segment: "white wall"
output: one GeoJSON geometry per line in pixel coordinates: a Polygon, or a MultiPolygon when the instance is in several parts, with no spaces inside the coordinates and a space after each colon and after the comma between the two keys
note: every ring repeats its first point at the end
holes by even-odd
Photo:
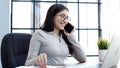
{"type": "Polygon", "coordinates": [[[101,13],[101,19],[102,33],[103,37],[108,39],[110,41],[113,35],[114,34],[120,32],[120,0],[101,0],[102,4],[101,10],[102,8],[101,13]]]}
{"type": "MultiPolygon", "coordinates": [[[[10,9],[11,4],[10,6],[11,2],[11,0],[0,0],[0,45],[1,43],[1,41],[3,37],[5,34],[10,32],[10,11],[11,7],[10,9]]],[[[2,68],[1,64],[1,44],[0,46],[0,68],[2,68]]]]}

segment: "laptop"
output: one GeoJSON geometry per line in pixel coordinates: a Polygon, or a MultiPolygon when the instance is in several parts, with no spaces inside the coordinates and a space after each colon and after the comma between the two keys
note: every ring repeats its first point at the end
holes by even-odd
{"type": "Polygon", "coordinates": [[[111,41],[110,45],[107,52],[103,63],[101,67],[102,68],[115,68],[119,61],[120,57],[120,35],[118,34],[114,34],[111,41]]]}

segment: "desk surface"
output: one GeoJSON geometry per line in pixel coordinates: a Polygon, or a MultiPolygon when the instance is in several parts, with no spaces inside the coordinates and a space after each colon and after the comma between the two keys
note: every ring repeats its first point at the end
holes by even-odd
{"type": "MultiPolygon", "coordinates": [[[[72,57],[68,57],[65,61],[65,64],[63,65],[59,65],[51,66],[47,66],[47,68],[79,68],[80,65],[84,65],[84,64],[88,66],[94,65],[102,62],[99,62],[99,61],[98,57],[87,57],[87,62],[82,64],[78,64],[80,63],[72,57]]],[[[16,68],[40,68],[36,66],[31,66],[29,67],[25,66],[21,66],[16,68]]],[[[117,66],[120,67],[120,60],[117,66]]]]}

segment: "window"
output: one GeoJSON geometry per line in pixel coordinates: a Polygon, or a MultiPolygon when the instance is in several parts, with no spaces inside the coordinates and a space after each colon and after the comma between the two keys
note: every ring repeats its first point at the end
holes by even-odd
{"type": "Polygon", "coordinates": [[[58,3],[63,4],[68,7],[68,8],[70,12],[69,16],[71,17],[71,21],[70,21],[76,28],[76,35],[78,39],[78,40],[83,48],[84,48],[87,55],[96,55],[98,54],[97,49],[97,38],[101,36],[100,19],[100,4],[101,6],[100,0],[12,0],[12,7],[11,26],[11,32],[16,33],[14,32],[27,33],[32,33],[42,25],[44,21],[46,14],[47,11],[49,7],[53,4],[58,3]]]}

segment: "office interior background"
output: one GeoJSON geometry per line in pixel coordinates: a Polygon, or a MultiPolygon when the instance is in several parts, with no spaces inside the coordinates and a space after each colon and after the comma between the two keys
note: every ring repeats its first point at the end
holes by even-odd
{"type": "MultiPolygon", "coordinates": [[[[120,19],[120,2],[119,0],[113,1],[115,0],[4,0],[0,0],[0,43],[1,43],[3,36],[8,33],[17,33],[15,32],[22,33],[31,33],[31,34],[36,30],[43,24],[48,8],[53,4],[58,3],[63,4],[68,7],[69,11],[69,16],[71,17],[71,21],[70,21],[76,28],[76,33],[75,33],[78,40],[88,56],[96,56],[98,55],[97,42],[98,37],[102,37],[107,39],[110,41],[114,33],[118,33],[120,28],[119,22],[120,22],[119,17],[120,19]]],[[[0,65],[1,66],[1,63],[0,65]]],[[[3,67],[0,67],[1,68],[3,67]]]]}

